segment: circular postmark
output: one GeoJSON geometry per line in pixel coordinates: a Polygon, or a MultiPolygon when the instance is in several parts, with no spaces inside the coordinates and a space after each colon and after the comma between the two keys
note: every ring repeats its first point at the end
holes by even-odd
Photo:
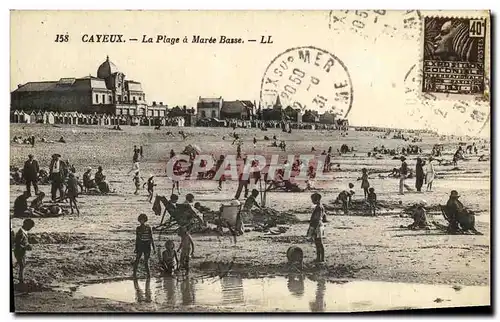
{"type": "Polygon", "coordinates": [[[485,77],[485,96],[457,100],[452,98],[449,94],[437,96],[432,93],[420,93],[421,83],[422,68],[417,65],[413,65],[406,73],[404,77],[405,95],[405,103],[408,107],[407,112],[407,116],[420,126],[424,128],[441,132],[448,132],[473,136],[480,135],[488,124],[490,117],[489,84],[489,79],[485,77]]]}
{"type": "Polygon", "coordinates": [[[349,114],[353,101],[353,88],[351,79],[347,68],[339,58],[325,50],[311,46],[303,46],[289,49],[275,57],[267,67],[261,81],[260,100],[264,108],[272,108],[279,105],[284,108],[289,107],[303,111],[312,110],[322,113],[328,112],[345,118],[349,114]]]}
{"type": "Polygon", "coordinates": [[[399,39],[418,39],[421,25],[421,13],[417,10],[396,11],[378,10],[333,10],[329,12],[328,21],[328,25],[329,29],[335,32],[340,33],[347,31],[352,34],[357,35],[365,39],[372,39],[376,42],[379,37],[385,37],[399,39]]]}

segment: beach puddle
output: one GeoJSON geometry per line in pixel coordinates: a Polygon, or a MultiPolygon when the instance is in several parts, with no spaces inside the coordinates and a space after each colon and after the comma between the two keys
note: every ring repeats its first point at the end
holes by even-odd
{"type": "Polygon", "coordinates": [[[490,290],[488,286],[467,286],[461,287],[453,286],[361,281],[330,282],[323,280],[315,281],[299,276],[249,279],[233,276],[202,279],[194,277],[176,277],[153,278],[149,280],[124,280],[81,286],[75,291],[75,296],[87,296],[132,303],[152,303],[158,308],[176,306],[207,306],[231,308],[238,312],[238,308],[257,311],[273,311],[324,312],[361,311],[384,310],[487,305],[490,305],[490,290]]]}

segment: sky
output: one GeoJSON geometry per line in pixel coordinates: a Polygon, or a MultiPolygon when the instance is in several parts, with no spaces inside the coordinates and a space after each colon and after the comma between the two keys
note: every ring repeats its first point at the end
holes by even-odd
{"type": "MultiPolygon", "coordinates": [[[[425,105],[421,101],[419,68],[421,63],[422,34],[420,25],[410,25],[407,21],[418,21],[417,12],[393,11],[378,13],[371,11],[330,12],[326,11],[239,11],[169,11],[35,11],[11,13],[11,66],[10,91],[29,81],[57,80],[64,77],[81,77],[96,74],[98,66],[108,57],[129,79],[141,82],[148,102],[162,102],[171,106],[180,105],[195,106],[199,97],[222,97],[226,100],[247,100],[259,102],[262,79],[268,66],[275,57],[294,47],[313,46],[336,56],[345,66],[351,79],[352,93],[352,107],[348,116],[350,124],[408,128],[432,128],[448,133],[478,132],[481,126],[474,123],[470,129],[464,130],[469,114],[453,114],[455,101],[445,98],[439,98],[425,105]],[[85,34],[124,34],[123,39],[137,38],[138,42],[112,43],[91,43],[81,41],[85,34]],[[245,42],[240,44],[208,44],[190,43],[195,35],[205,38],[214,37],[240,38],[245,42]],[[179,38],[180,43],[141,43],[143,37],[157,39],[158,35],[167,38],[179,38]],[[272,36],[273,44],[259,44],[261,36],[272,36]],[[68,35],[69,42],[55,42],[57,34],[68,35]],[[437,108],[448,114],[446,118],[437,112],[437,108]],[[181,42],[186,36],[189,43],[181,42]],[[248,43],[247,39],[258,39],[248,43]]],[[[472,104],[485,113],[489,112],[490,104],[486,102],[472,104]]],[[[318,74],[324,80],[326,74],[318,74]]]]}

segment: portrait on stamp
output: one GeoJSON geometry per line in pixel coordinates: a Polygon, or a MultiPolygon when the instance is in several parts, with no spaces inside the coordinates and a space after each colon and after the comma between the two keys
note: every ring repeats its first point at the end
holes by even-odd
{"type": "Polygon", "coordinates": [[[435,17],[424,17],[424,26],[423,90],[425,92],[432,92],[454,94],[465,94],[474,95],[483,93],[485,79],[484,71],[486,24],[486,19],[435,17]]]}

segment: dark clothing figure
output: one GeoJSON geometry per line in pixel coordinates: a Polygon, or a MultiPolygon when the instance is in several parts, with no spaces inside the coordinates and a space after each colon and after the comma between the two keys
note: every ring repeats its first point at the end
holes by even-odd
{"type": "Polygon", "coordinates": [[[150,274],[149,261],[152,247],[154,251],[154,244],[153,239],[152,230],[150,226],[145,224],[142,224],[136,228],[136,245],[135,247],[136,259],[134,263],[133,272],[134,276],[136,276],[137,272],[138,265],[141,258],[144,254],[145,267],[146,273],[149,278],[150,274]]]}
{"type": "Polygon", "coordinates": [[[52,182],[51,187],[51,193],[52,201],[55,201],[58,190],[60,195],[60,200],[62,200],[64,196],[63,185],[64,180],[65,176],[65,163],[57,157],[52,159],[50,166],[50,178],[52,182]]]}
{"type": "Polygon", "coordinates": [[[23,194],[16,198],[14,202],[14,216],[24,216],[25,212],[28,210],[28,206],[27,201],[28,197],[27,194],[23,194]]]}
{"type": "Polygon", "coordinates": [[[99,168],[97,172],[95,173],[94,180],[96,185],[99,185],[102,181],[103,183],[104,177],[104,175],[102,171],[102,168],[99,168]]]}
{"type": "Polygon", "coordinates": [[[141,146],[140,145],[139,152],[141,159],[143,158],[143,147],[141,146]]]}
{"type": "Polygon", "coordinates": [[[29,194],[30,197],[31,195],[31,185],[33,185],[35,192],[35,194],[38,194],[38,185],[37,185],[39,169],[39,165],[37,161],[30,155],[29,159],[25,162],[23,170],[23,176],[25,180],[26,184],[26,190],[29,194]]]}
{"type": "Polygon", "coordinates": [[[457,219],[459,215],[459,213],[464,211],[465,209],[464,205],[459,201],[457,197],[450,197],[446,205],[447,209],[447,212],[450,217],[449,228],[450,232],[456,232],[458,229],[458,221],[457,219]]]}
{"type": "Polygon", "coordinates": [[[68,179],[67,183],[67,187],[66,196],[68,197],[72,215],[73,213],[73,206],[74,206],[76,210],[78,215],[80,214],[78,208],[76,199],[78,195],[78,182],[74,176],[75,175],[71,174],[68,179]]]}
{"type": "Polygon", "coordinates": [[[367,199],[369,206],[370,210],[370,214],[371,214],[374,216],[376,216],[376,208],[377,196],[375,192],[371,191],[369,191],[368,194],[367,199]]]}
{"type": "Polygon", "coordinates": [[[415,183],[417,192],[420,192],[424,182],[424,176],[425,178],[423,167],[424,163],[422,162],[421,158],[417,158],[416,169],[416,183],[415,183]]]}

